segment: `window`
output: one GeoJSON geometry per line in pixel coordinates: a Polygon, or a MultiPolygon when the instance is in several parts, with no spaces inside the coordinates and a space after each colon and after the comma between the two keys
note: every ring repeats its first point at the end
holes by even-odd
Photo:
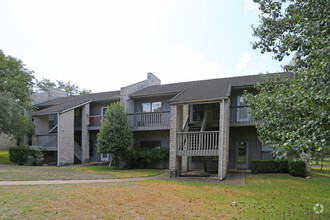
{"type": "Polygon", "coordinates": [[[106,111],[108,107],[102,107],[101,111],[101,115],[105,115],[106,111]]]}
{"type": "Polygon", "coordinates": [[[204,105],[198,104],[196,105],[192,105],[192,121],[198,122],[196,121],[202,121],[204,117],[204,105]]]}
{"type": "Polygon", "coordinates": [[[269,160],[274,159],[273,153],[271,152],[275,149],[274,148],[273,146],[262,146],[261,149],[261,159],[264,160],[269,160]]]}
{"type": "Polygon", "coordinates": [[[151,110],[151,106],[150,108],[151,104],[152,103],[142,103],[142,112],[150,112],[151,110]]]}
{"type": "Polygon", "coordinates": [[[57,124],[57,115],[49,115],[49,130],[50,130],[56,126],[57,124]]]}
{"type": "Polygon", "coordinates": [[[141,141],[140,146],[142,148],[160,148],[161,146],[161,141],[141,141]]]}
{"type": "Polygon", "coordinates": [[[151,102],[149,103],[142,103],[141,108],[142,106],[142,112],[160,112],[162,109],[162,103],[160,102],[151,102]]]}
{"type": "Polygon", "coordinates": [[[248,108],[244,106],[246,106],[245,101],[243,96],[237,96],[237,106],[243,106],[243,107],[239,108],[237,108],[237,121],[250,121],[250,115],[248,111],[248,108]]]}

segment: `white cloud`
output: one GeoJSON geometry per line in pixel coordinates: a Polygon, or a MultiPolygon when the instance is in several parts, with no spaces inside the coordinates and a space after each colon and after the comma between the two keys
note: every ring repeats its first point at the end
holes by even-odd
{"type": "Polygon", "coordinates": [[[258,4],[254,3],[253,0],[245,0],[245,7],[250,10],[253,10],[258,11],[259,9],[258,8],[258,4]]]}
{"type": "Polygon", "coordinates": [[[220,78],[228,75],[222,72],[220,66],[218,62],[208,60],[200,53],[190,48],[183,48],[173,47],[175,48],[165,50],[164,53],[152,58],[153,59],[149,60],[150,63],[149,67],[152,66],[151,71],[155,73],[164,83],[169,83],[176,82],[197,80],[215,78],[220,78]]]}
{"type": "Polygon", "coordinates": [[[266,54],[262,54],[261,58],[264,59],[266,59],[272,56],[272,54],[270,53],[264,53],[266,54]]]}
{"type": "Polygon", "coordinates": [[[251,59],[251,54],[250,54],[246,52],[245,52],[241,55],[238,65],[236,67],[236,71],[239,72],[241,71],[247,66],[251,59]]]}

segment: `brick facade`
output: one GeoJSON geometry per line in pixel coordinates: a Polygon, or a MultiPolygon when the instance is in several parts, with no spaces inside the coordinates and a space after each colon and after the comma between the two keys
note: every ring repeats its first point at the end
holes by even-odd
{"type": "Polygon", "coordinates": [[[60,113],[59,120],[59,165],[66,165],[73,164],[74,162],[74,110],[71,110],[61,114],[60,113]]]}

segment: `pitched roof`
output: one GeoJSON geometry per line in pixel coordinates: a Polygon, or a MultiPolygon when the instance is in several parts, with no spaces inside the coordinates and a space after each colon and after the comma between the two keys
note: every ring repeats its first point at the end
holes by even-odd
{"type": "MultiPolygon", "coordinates": [[[[177,103],[199,101],[215,100],[219,100],[230,96],[231,88],[234,87],[238,87],[242,86],[246,87],[253,86],[262,81],[261,73],[257,75],[253,75],[234,77],[223,78],[204,80],[170,84],[158,85],[148,87],[131,95],[132,98],[140,98],[154,96],[159,96],[167,94],[171,94],[176,95],[171,99],[171,103],[177,103]]],[[[290,76],[290,73],[280,73],[281,76],[290,76]]]]}
{"type": "Polygon", "coordinates": [[[79,107],[80,105],[94,101],[119,101],[120,99],[120,91],[112,91],[110,92],[94,93],[90,94],[74,96],[62,97],[38,104],[38,105],[35,106],[40,109],[36,112],[33,113],[33,115],[41,115],[52,114],[61,113],[71,108],[79,107]]]}

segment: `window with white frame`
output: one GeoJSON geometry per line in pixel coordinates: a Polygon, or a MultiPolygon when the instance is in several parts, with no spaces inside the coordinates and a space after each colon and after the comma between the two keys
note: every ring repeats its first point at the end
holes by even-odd
{"type": "Polygon", "coordinates": [[[160,102],[149,102],[147,103],[142,103],[141,108],[143,113],[144,112],[146,113],[151,112],[160,112],[162,109],[162,103],[160,102]]]}

